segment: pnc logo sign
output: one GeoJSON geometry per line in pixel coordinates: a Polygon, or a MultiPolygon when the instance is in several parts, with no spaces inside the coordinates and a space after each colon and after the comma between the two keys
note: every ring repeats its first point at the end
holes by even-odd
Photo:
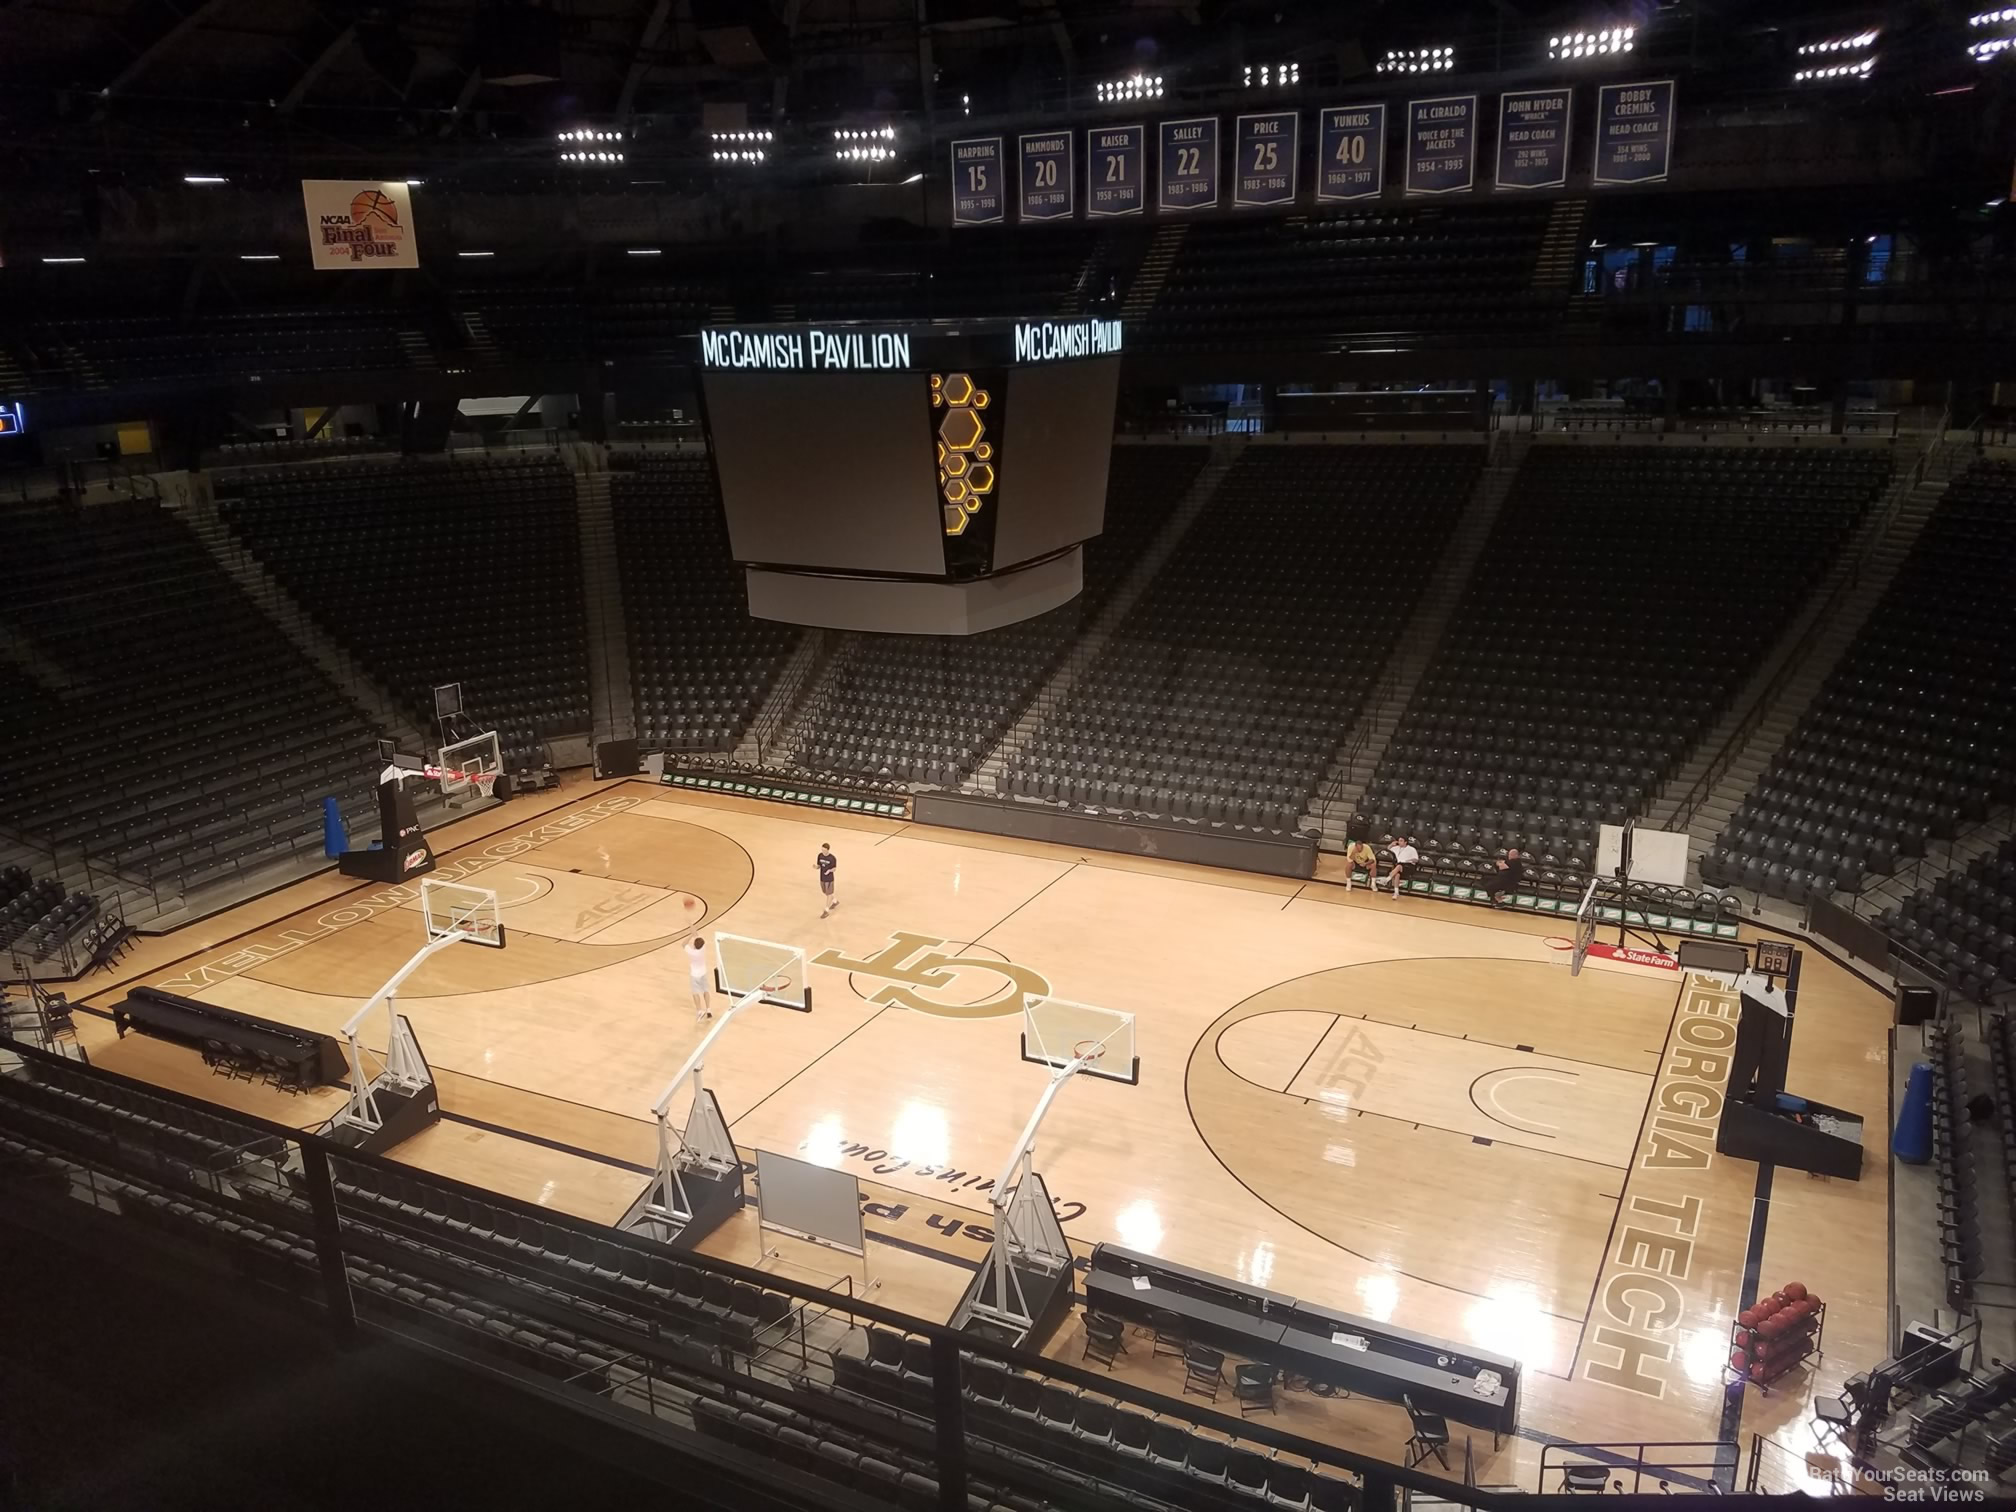
{"type": "Polygon", "coordinates": [[[883,980],[884,985],[868,997],[873,1004],[902,1007],[949,1018],[979,1019],[1020,1014],[1027,998],[1051,996],[1049,981],[1033,969],[1012,962],[946,953],[947,940],[900,930],[891,934],[888,945],[869,957],[856,959],[835,948],[814,957],[815,964],[883,980]],[[972,1001],[975,992],[993,993],[978,1001],[972,1001]]]}

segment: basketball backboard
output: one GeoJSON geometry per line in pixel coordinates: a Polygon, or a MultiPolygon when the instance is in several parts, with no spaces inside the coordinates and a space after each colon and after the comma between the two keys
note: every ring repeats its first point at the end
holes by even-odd
{"type": "Polygon", "coordinates": [[[1030,997],[1024,1005],[1021,1059],[1060,1070],[1075,1064],[1079,1073],[1136,1085],[1139,1079],[1139,1061],[1136,1044],[1134,1015],[1054,997],[1030,997]]]}
{"type": "Polygon", "coordinates": [[[422,910],[429,938],[457,937],[470,943],[502,949],[506,943],[505,927],[501,920],[497,895],[494,890],[428,878],[421,881],[422,910]]]}
{"type": "Polygon", "coordinates": [[[809,1013],[813,1006],[803,948],[719,931],[715,937],[716,959],[716,991],[738,1002],[754,993],[763,1003],[809,1013]]]}
{"type": "Polygon", "coordinates": [[[437,765],[447,774],[440,779],[440,789],[445,796],[465,792],[495,778],[502,770],[501,750],[497,733],[493,730],[441,748],[437,765]]]}

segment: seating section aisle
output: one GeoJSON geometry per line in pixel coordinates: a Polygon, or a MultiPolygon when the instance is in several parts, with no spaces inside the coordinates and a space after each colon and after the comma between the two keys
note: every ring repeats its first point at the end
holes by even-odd
{"type": "Polygon", "coordinates": [[[949,787],[965,780],[1013,724],[1046,674],[1054,667],[1187,493],[1209,455],[1204,446],[1129,446],[1115,447],[1109,474],[1104,531],[1084,547],[1082,592],[1075,600],[1027,622],[967,637],[854,636],[810,697],[798,727],[805,733],[793,759],[817,771],[877,775],[949,787]]]}
{"type": "Polygon", "coordinates": [[[1986,818],[1991,807],[2016,798],[2016,616],[2009,607],[2016,576],[2016,464],[1983,460],[1953,481],[1884,595],[1781,751],[1734,814],[1704,868],[1704,878],[1789,898],[1860,887],[1864,873],[1889,874],[1903,858],[1923,856],[1929,839],[1951,839],[1962,825],[1986,818]]]}
{"type": "Polygon", "coordinates": [[[541,740],[590,728],[585,615],[572,478],[556,456],[511,456],[471,461],[343,462],[221,477],[216,486],[222,517],[307,611],[405,705],[423,731],[434,732],[432,687],[460,681],[469,718],[481,729],[497,729],[507,769],[539,761],[541,740]]]}
{"type": "Polygon", "coordinates": [[[45,841],[83,848],[95,861],[166,889],[184,893],[320,842],[320,797],[338,795],[353,818],[368,811],[374,732],[322,673],[280,636],[175,517],[152,503],[128,502],[76,510],[18,508],[0,512],[0,558],[8,562],[8,591],[0,597],[0,624],[66,673],[71,686],[50,704],[14,713],[0,732],[0,821],[45,841]]]}
{"type": "Polygon", "coordinates": [[[1002,775],[1003,792],[1024,796],[1280,830],[1291,829],[1382,669],[1480,474],[1483,446],[1266,446],[1247,449],[1102,652],[1002,775]]]}
{"type": "Polygon", "coordinates": [[[802,633],[800,628],[749,616],[743,572],[732,560],[714,468],[709,456],[648,452],[611,458],[611,496],[628,638],[633,698],[639,740],[646,749],[719,752],[733,750],[802,633]]]}
{"type": "Polygon", "coordinates": [[[2016,989],[2016,840],[2004,841],[1993,854],[1975,858],[1963,872],[1946,874],[1930,889],[1913,895],[1898,907],[1886,910],[1878,921],[1891,940],[1933,973],[1943,975],[1951,987],[1970,1000],[1985,1001],[1989,994],[2016,989]]]}
{"type": "Polygon", "coordinates": [[[1562,306],[1562,292],[1532,289],[1534,265],[1550,212],[1541,204],[1506,207],[1355,210],[1279,219],[1201,221],[1191,226],[1142,334],[1141,344],[1160,350],[1195,351],[1264,344],[1270,347],[1322,345],[1338,331],[1426,333],[1529,328],[1548,321],[1562,306]]]}
{"type": "Polygon", "coordinates": [[[1401,720],[1360,805],[1376,835],[1411,833],[1429,866],[1474,861],[1514,846],[1527,853],[1542,884],[1593,866],[1598,825],[1641,813],[1775,641],[1889,479],[1890,457],[1884,451],[1542,444],[1529,453],[1428,670],[1401,720]]]}

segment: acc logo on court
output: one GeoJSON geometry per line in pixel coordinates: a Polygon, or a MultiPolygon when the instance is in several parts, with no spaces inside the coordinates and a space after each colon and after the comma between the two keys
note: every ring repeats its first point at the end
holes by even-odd
{"type": "Polygon", "coordinates": [[[879,978],[887,984],[868,997],[871,1003],[902,1007],[950,1018],[988,1018],[1021,1013],[1026,998],[1050,996],[1052,988],[1045,977],[1024,965],[981,957],[947,954],[942,948],[949,943],[941,938],[901,931],[892,933],[888,946],[864,959],[855,959],[834,948],[814,957],[815,964],[879,978]],[[952,987],[967,972],[989,974],[1006,982],[999,994],[980,1002],[965,1002],[932,995],[952,987]]]}

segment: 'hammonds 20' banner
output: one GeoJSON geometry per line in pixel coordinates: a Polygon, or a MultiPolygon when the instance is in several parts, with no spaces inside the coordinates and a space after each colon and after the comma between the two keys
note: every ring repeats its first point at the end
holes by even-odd
{"type": "Polygon", "coordinates": [[[418,267],[417,244],[412,219],[410,188],[404,182],[305,180],[302,185],[312,264],[317,270],[410,269],[418,267]]]}

